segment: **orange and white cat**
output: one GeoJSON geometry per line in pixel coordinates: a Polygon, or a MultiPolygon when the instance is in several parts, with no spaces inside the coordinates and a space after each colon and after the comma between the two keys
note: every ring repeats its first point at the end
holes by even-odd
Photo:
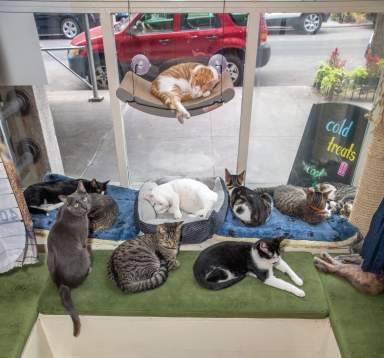
{"type": "Polygon", "coordinates": [[[190,118],[190,114],[181,102],[202,97],[208,97],[213,89],[219,81],[219,75],[215,68],[211,66],[207,66],[197,63],[182,63],[171,67],[164,71],[152,82],[151,93],[158,98],[171,109],[176,110],[176,117],[180,123],[184,123],[184,119],[190,118]]]}

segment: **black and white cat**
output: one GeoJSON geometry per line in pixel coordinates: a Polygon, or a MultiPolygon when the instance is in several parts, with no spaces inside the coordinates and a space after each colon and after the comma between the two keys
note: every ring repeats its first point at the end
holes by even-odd
{"type": "MultiPolygon", "coordinates": [[[[60,180],[38,183],[31,185],[24,190],[24,195],[28,208],[31,213],[44,213],[57,207],[62,205],[60,198],[60,195],[68,196],[75,192],[78,186],[80,179],[66,181],[60,180]],[[47,204],[60,204],[60,205],[48,207],[50,206],[47,204]]],[[[81,179],[83,185],[88,193],[95,193],[102,194],[106,193],[109,180],[105,182],[99,182],[95,179],[89,180],[81,179]]]]}
{"type": "Polygon", "coordinates": [[[280,256],[280,244],[283,238],[276,238],[271,240],[262,239],[254,243],[228,241],[219,243],[209,247],[202,251],[196,260],[193,267],[194,276],[200,286],[208,289],[217,290],[229,287],[238,282],[248,275],[256,278],[262,281],[267,285],[289,292],[299,297],[305,297],[305,292],[294,285],[274,276],[273,269],[275,268],[280,271],[287,274],[294,283],[299,286],[303,286],[303,281],[289,266],[280,256]]]}
{"type": "Polygon", "coordinates": [[[273,206],[273,198],[267,193],[258,193],[244,186],[245,178],[245,171],[238,175],[233,175],[225,168],[225,181],[230,197],[230,206],[235,217],[236,217],[244,224],[250,226],[258,226],[264,224],[271,217],[273,206]]]}

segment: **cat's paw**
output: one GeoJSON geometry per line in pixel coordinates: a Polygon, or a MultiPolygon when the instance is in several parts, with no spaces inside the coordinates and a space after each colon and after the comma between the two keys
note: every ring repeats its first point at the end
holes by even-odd
{"type": "Polygon", "coordinates": [[[175,261],[170,261],[168,264],[168,269],[170,270],[174,270],[180,267],[180,264],[178,260],[173,260],[175,261]]]}
{"type": "Polygon", "coordinates": [[[207,92],[204,92],[202,96],[205,97],[209,97],[211,94],[211,92],[209,91],[205,91],[207,92]]]}
{"type": "Polygon", "coordinates": [[[305,292],[303,290],[299,289],[298,289],[296,290],[295,290],[294,294],[298,297],[302,298],[305,297],[305,292]]]}
{"type": "Polygon", "coordinates": [[[177,212],[179,213],[174,213],[174,217],[177,221],[178,220],[182,218],[182,216],[181,212],[177,212]]]}
{"type": "Polygon", "coordinates": [[[303,280],[299,277],[295,277],[294,276],[293,281],[296,285],[301,286],[303,285],[303,280]]]}

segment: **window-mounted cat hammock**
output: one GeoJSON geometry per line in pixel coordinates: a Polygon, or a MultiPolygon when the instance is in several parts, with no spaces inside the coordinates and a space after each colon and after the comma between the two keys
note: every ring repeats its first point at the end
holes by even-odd
{"type": "MultiPolygon", "coordinates": [[[[135,68],[135,73],[132,71],[127,72],[116,93],[117,97],[122,101],[128,104],[134,108],[143,112],[163,117],[175,117],[176,112],[165,105],[156,97],[151,94],[151,82],[139,76],[138,74],[145,74],[149,69],[150,65],[147,59],[141,62],[145,56],[141,55],[137,55],[138,60],[138,64],[133,67],[134,59],[132,59],[132,67],[135,68]]],[[[219,107],[224,103],[229,102],[234,97],[235,93],[232,80],[228,71],[218,69],[222,74],[219,82],[212,91],[210,96],[187,101],[182,103],[192,116],[198,115],[209,112],[219,107]]],[[[225,68],[223,65],[223,59],[226,59],[221,55],[216,55],[211,58],[210,62],[217,68],[225,68]],[[215,61],[220,63],[216,66],[215,61]]]]}

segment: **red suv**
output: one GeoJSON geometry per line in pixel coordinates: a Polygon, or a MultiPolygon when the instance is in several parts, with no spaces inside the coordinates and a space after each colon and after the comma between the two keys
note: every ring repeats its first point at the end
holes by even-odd
{"type": "MultiPolygon", "coordinates": [[[[222,53],[228,61],[228,68],[235,85],[241,85],[243,78],[243,70],[246,41],[246,32],[247,14],[241,13],[224,14],[202,13],[174,14],[147,13],[132,15],[131,20],[127,19],[115,25],[115,36],[120,78],[129,70],[131,58],[139,53],[147,56],[152,64],[151,70],[147,76],[151,80],[159,73],[170,66],[181,62],[190,61],[206,63],[213,54],[222,53]]],[[[107,88],[107,83],[101,27],[96,27],[91,30],[91,40],[94,53],[97,80],[100,88],[107,88]]],[[[88,78],[89,72],[88,68],[87,49],[69,49],[68,58],[70,68],[84,78],[88,78]]],[[[257,67],[263,67],[269,60],[271,51],[267,39],[267,29],[264,17],[261,17],[259,32],[257,67]]],[[[83,32],[72,40],[71,45],[81,46],[85,45],[85,36],[83,32]]]]}

